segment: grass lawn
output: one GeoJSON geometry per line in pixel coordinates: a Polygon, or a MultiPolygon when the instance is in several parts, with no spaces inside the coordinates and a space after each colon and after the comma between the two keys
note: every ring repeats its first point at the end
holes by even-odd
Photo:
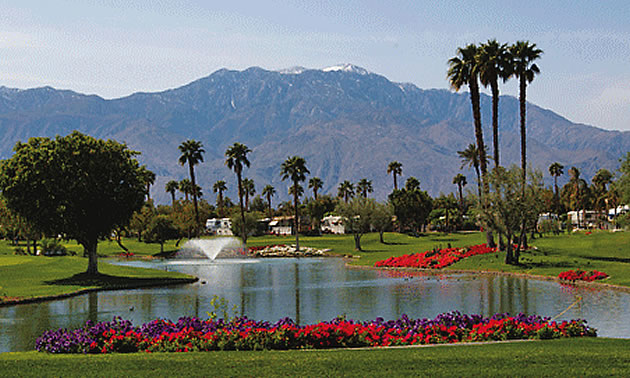
{"type": "MultiPolygon", "coordinates": [[[[588,235],[583,232],[555,236],[549,235],[529,241],[538,249],[522,252],[519,267],[504,264],[505,253],[477,256],[461,260],[445,270],[477,270],[522,273],[556,277],[560,272],[573,269],[594,270],[603,271],[611,276],[603,282],[630,287],[630,232],[615,232],[596,231],[588,235]]],[[[485,235],[481,233],[426,234],[418,237],[392,233],[386,233],[384,239],[387,244],[380,244],[378,234],[367,234],[361,239],[362,251],[355,251],[352,235],[333,235],[318,237],[300,237],[301,245],[319,248],[330,248],[334,254],[351,254],[362,257],[351,262],[355,265],[373,266],[376,261],[404,254],[422,252],[438,246],[447,247],[449,243],[454,247],[461,247],[485,242],[485,235]]],[[[294,244],[294,237],[258,237],[248,240],[248,245],[283,244],[294,244]]]]}
{"type": "MultiPolygon", "coordinates": [[[[96,277],[88,277],[83,274],[87,267],[87,259],[76,256],[53,257],[37,256],[18,256],[12,255],[14,249],[5,240],[0,245],[0,302],[4,299],[28,298],[67,294],[87,289],[97,289],[126,288],[169,283],[181,283],[189,281],[191,277],[183,274],[145,269],[110,265],[100,261],[99,266],[100,275],[96,277]]],[[[99,246],[99,253],[113,247],[107,243],[116,244],[115,242],[104,242],[104,247],[99,246]]],[[[70,243],[69,248],[79,247],[70,243]]],[[[148,249],[142,249],[144,254],[148,249]]]]}
{"type": "Polygon", "coordinates": [[[215,376],[220,377],[243,376],[271,377],[302,376],[316,377],[329,376],[354,376],[358,377],[375,376],[554,376],[630,376],[630,340],[600,339],[564,339],[547,341],[389,349],[292,351],[232,352],[129,354],[95,355],[51,355],[35,352],[6,353],[0,354],[0,370],[3,376],[38,377],[47,376],[134,376],[164,377],[169,376],[215,376]]]}

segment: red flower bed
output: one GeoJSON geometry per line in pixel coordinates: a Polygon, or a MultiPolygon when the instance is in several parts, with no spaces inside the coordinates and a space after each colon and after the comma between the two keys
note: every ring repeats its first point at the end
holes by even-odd
{"type": "Polygon", "coordinates": [[[594,271],[572,270],[561,272],[558,276],[559,279],[569,281],[578,281],[578,280],[591,282],[597,280],[603,279],[609,277],[606,273],[593,270],[594,271]]]}
{"type": "Polygon", "coordinates": [[[379,261],[375,263],[375,267],[406,267],[423,268],[440,269],[453,264],[462,259],[473,256],[491,253],[495,253],[498,249],[488,247],[484,244],[461,248],[448,248],[437,251],[426,251],[421,253],[409,254],[401,256],[388,258],[388,259],[379,261]]]}

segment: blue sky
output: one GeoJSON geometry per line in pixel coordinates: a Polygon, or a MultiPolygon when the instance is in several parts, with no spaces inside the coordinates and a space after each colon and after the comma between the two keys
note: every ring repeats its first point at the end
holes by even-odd
{"type": "MultiPolygon", "coordinates": [[[[542,72],[528,88],[528,100],[574,121],[609,129],[630,130],[630,1],[443,1],[257,1],[210,1],[120,0],[0,1],[0,85],[27,88],[47,85],[111,98],[124,96],[139,91],[158,91],[179,86],[208,75],[219,68],[242,69],[252,66],[275,69],[297,66],[320,68],[346,62],[355,64],[399,82],[411,82],[422,88],[449,88],[446,78],[447,60],[455,55],[457,47],[494,38],[502,42],[530,40],[545,52],[539,63],[542,72]]],[[[502,94],[517,95],[517,84],[513,80],[502,87],[502,94]]]]}

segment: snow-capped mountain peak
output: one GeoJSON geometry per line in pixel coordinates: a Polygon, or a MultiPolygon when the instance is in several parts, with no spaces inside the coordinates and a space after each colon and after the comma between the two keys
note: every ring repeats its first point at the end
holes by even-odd
{"type": "Polygon", "coordinates": [[[322,71],[326,72],[337,71],[349,72],[356,73],[362,75],[366,75],[370,73],[369,71],[363,68],[349,63],[344,63],[346,64],[340,64],[323,68],[322,71]]]}

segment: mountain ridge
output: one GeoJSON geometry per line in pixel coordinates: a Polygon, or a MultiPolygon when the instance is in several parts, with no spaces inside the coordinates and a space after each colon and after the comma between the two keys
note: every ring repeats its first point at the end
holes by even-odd
{"type": "MultiPolygon", "coordinates": [[[[169,201],[163,185],[167,180],[186,178],[187,170],[177,164],[178,144],[189,138],[201,140],[206,148],[205,162],[197,168],[205,197],[213,201],[211,186],[218,178],[228,181],[230,197],[236,198],[234,175],[223,164],[225,148],[235,142],[245,143],[253,150],[250,159],[252,166],[244,175],[254,179],[258,192],[267,184],[273,184],[279,192],[276,201],[288,199],[286,189],[290,185],[280,180],[279,170],[283,160],[292,155],[303,155],[312,174],[324,179],[324,192],[336,193],[336,185],[345,179],[355,182],[364,177],[374,181],[375,196],[381,200],[391,191],[392,179],[386,173],[388,161],[397,160],[403,163],[403,181],[410,176],[416,176],[431,194],[454,191],[451,177],[460,172],[460,162],[456,152],[474,141],[469,93],[453,93],[444,89],[422,89],[410,83],[397,83],[357,66],[341,64],[330,70],[305,69],[291,74],[251,67],[241,71],[223,69],[179,87],[157,92],[140,92],[114,99],[45,87],[29,89],[0,88],[0,158],[9,157],[14,144],[33,136],[64,135],[76,129],[94,136],[119,140],[142,153],[139,159],[158,175],[151,194],[161,202],[169,201]]],[[[604,130],[590,125],[576,124],[550,110],[528,103],[528,155],[533,165],[545,173],[550,162],[558,161],[567,167],[577,166],[589,180],[598,168],[617,169],[618,159],[630,149],[630,132],[604,130]]],[[[520,158],[518,99],[501,95],[500,109],[501,164],[517,163],[520,158]]],[[[491,98],[482,93],[481,103],[485,140],[490,141],[491,98]]],[[[473,172],[465,169],[470,189],[475,187],[473,172]]]]}

